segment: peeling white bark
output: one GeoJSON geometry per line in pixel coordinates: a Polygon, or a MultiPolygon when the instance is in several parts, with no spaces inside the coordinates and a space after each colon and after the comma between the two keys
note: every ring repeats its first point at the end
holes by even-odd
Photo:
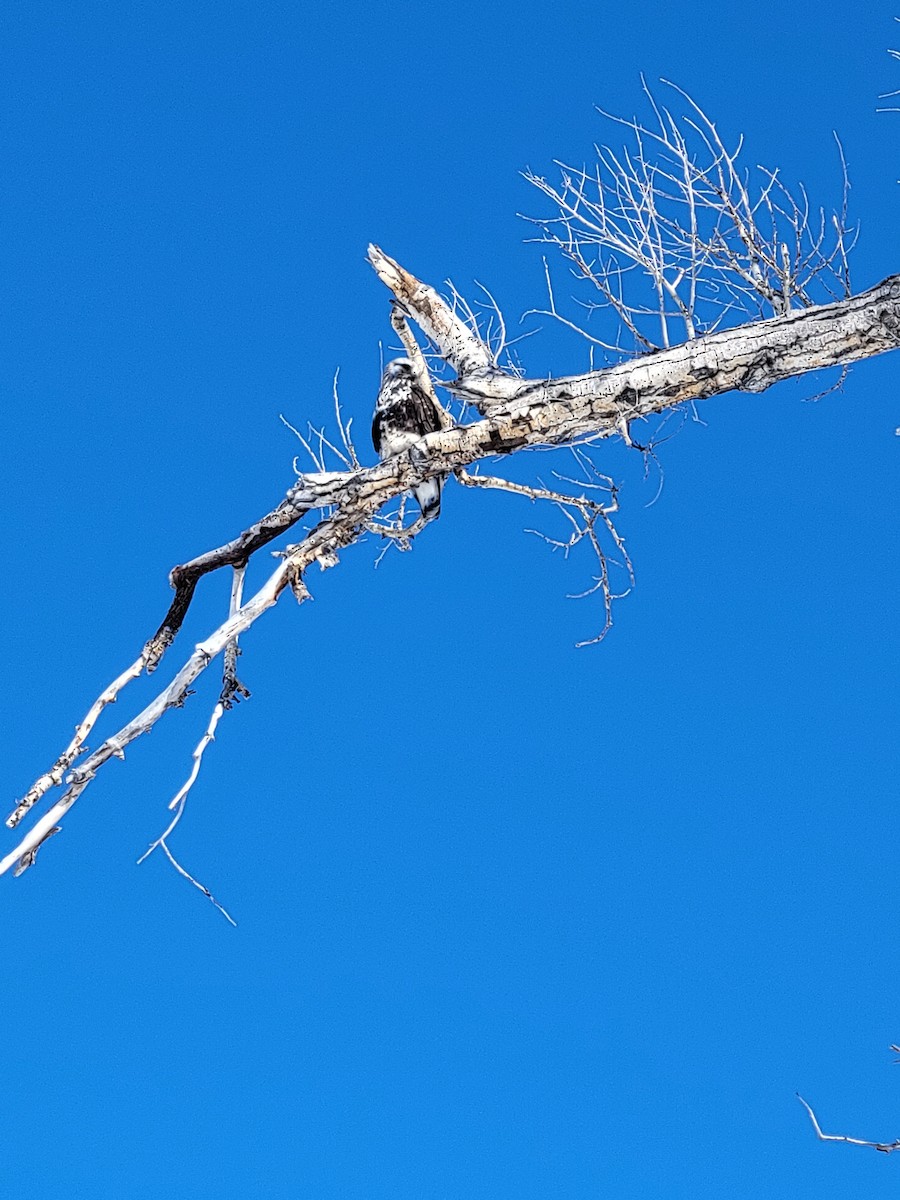
{"type": "Polygon", "coordinates": [[[480,339],[450,308],[434,289],[418,280],[376,246],[370,245],[368,251],[369,260],[379,277],[392,293],[403,309],[412,315],[427,337],[440,347],[441,353],[459,374],[476,376],[480,373],[490,373],[496,369],[489,350],[480,339]]]}
{"type": "MultiPolygon", "coordinates": [[[[192,683],[218,655],[268,609],[288,586],[300,602],[308,596],[303,575],[316,562],[324,569],[336,565],[339,551],[363,536],[382,507],[432,477],[465,468],[481,460],[535,446],[574,444],[621,434],[631,420],[733,390],[758,393],[782,379],[872,356],[900,346],[900,276],[894,276],[861,295],[720,332],[599,371],[559,379],[520,379],[499,369],[482,339],[432,290],[374,246],[369,259],[407,315],[417,323],[458,375],[449,389],[473,402],[484,416],[470,425],[443,429],[420,440],[412,454],[403,454],[373,466],[302,474],[278,507],[232,541],[172,570],[171,581],[176,593],[165,619],[136,662],[95,702],[73,740],[54,765],[38,779],[7,820],[14,827],[34,803],[65,780],[68,790],[0,862],[0,875],[14,866],[23,871],[98,771],[111,757],[123,757],[126,745],[151,729],[168,709],[182,705],[192,683]],[[178,633],[197,584],[204,574],[224,566],[238,567],[309,512],[330,510],[286,555],[264,586],[195,648],[169,685],[138,715],[70,771],[84,749],[84,740],[105,707],[144,669],[153,670],[178,633]]],[[[596,505],[582,494],[572,504],[587,520],[596,505]]],[[[400,532],[408,540],[421,530],[419,525],[400,532]]]]}

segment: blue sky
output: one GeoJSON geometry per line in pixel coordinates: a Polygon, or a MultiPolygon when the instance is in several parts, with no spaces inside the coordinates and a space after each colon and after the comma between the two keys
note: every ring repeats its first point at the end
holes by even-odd
{"type": "MultiPolygon", "coordinates": [[[[562,561],[522,531],[539,519],[523,501],[448,487],[442,516],[404,557],[357,546],[313,585],[315,602],[298,609],[287,597],[245,638],[242,676],[254,695],[223,723],[174,846],[239,920],[235,931],[159,857],[134,863],[159,831],[217,691],[215,678],[100,777],[26,876],[4,879],[0,941],[6,1033],[4,1175],[22,1196],[408,1198],[867,1197],[895,1196],[900,1163],[868,1151],[816,1143],[793,1094],[801,1089],[830,1130],[894,1138],[900,1078],[886,1047],[900,1036],[896,827],[898,354],[856,366],[842,391],[810,404],[818,380],[712,401],[661,449],[664,491],[620,445],[605,450],[638,580],[601,648],[574,650],[598,619],[582,590],[589,564],[562,561]]],[[[10,6],[0,24],[2,456],[8,527],[4,663],[5,774],[9,805],[57,754],[98,691],[135,656],[169,604],[168,568],[234,535],[281,497],[297,447],[279,420],[327,422],[336,367],[346,408],[365,431],[379,378],[380,342],[391,345],[385,292],[363,260],[371,239],[430,282],[486,283],[512,318],[543,301],[540,256],[516,214],[541,208],[518,173],[587,158],[604,131],[593,105],[630,114],[640,106],[640,75],[677,79],[730,135],[747,134],[747,161],[779,166],[825,204],[838,198],[833,129],[843,138],[861,236],[852,267],[857,291],[899,270],[900,115],[876,114],[878,94],[900,85],[891,8],[872,4],[848,25],[845,6],[760,0],[751,13],[708,2],[487,6],[204,4],[10,6]]],[[[107,717],[106,734],[222,615],[226,579],[204,584],[179,649],[107,717]]],[[[548,326],[520,347],[530,374],[584,369],[584,345],[548,326]]]]}

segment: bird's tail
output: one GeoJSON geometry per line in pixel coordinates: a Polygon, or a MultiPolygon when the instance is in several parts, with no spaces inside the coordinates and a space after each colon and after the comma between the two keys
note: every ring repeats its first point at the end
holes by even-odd
{"type": "Polygon", "coordinates": [[[415,488],[414,494],[421,511],[423,518],[427,521],[437,519],[440,513],[443,477],[437,476],[424,481],[415,488]]]}

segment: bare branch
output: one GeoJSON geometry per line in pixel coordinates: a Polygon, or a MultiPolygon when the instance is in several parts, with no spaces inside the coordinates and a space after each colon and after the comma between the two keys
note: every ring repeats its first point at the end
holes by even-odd
{"type": "Polygon", "coordinates": [[[7,827],[14,828],[28,811],[49,791],[61,784],[67,772],[78,757],[86,751],[85,743],[105,707],[115,702],[123,689],[129,682],[142,674],[147,660],[145,652],[102,692],[82,721],[76,728],[74,738],[49,770],[38,778],[18,803],[6,821],[7,827]]]}
{"type": "MultiPolygon", "coordinates": [[[[28,869],[41,845],[58,830],[60,822],[104,764],[153,727],[167,710],[183,705],[199,675],[289,588],[300,603],[310,595],[305,577],[314,564],[325,570],[337,564],[339,552],[377,526],[376,515],[425,480],[528,447],[580,446],[626,432],[631,421],[731,390],[757,392],[784,378],[828,366],[840,365],[900,346],[900,276],[892,277],[868,292],[845,301],[803,309],[695,339],[672,349],[582,375],[537,379],[520,378],[492,367],[483,342],[467,328],[436,293],[374,249],[373,254],[407,311],[461,374],[450,390],[476,404],[487,415],[478,421],[430,433],[415,444],[415,453],[397,455],[373,466],[333,471],[324,469],[328,452],[352,464],[348,434],[342,450],[321,432],[305,439],[319,470],[300,474],[278,507],[230,542],[175,568],[170,577],[176,593],[164,621],[138,660],[98,697],[68,748],[32,788],[30,804],[64,781],[67,789],[0,862],[0,871],[28,869]],[[193,650],[172,679],[142,711],[90,754],[83,741],[103,710],[132,677],[154,668],[180,629],[201,576],[225,566],[242,569],[252,554],[311,512],[322,514],[298,543],[281,552],[284,559],[261,588],[193,650]]],[[[616,500],[614,489],[608,503],[534,487],[530,497],[560,504],[572,529],[568,538],[554,541],[565,554],[581,543],[589,545],[600,566],[592,590],[603,594],[608,626],[613,593],[601,536],[612,541],[630,575],[630,563],[612,521],[616,500]]],[[[389,544],[407,544],[420,528],[403,526],[377,530],[389,544]]],[[[224,698],[240,695],[235,658],[226,663],[224,698]]],[[[197,770],[220,717],[215,718],[194,757],[197,770]]],[[[596,477],[582,487],[603,486],[596,477]]],[[[506,491],[521,488],[501,481],[506,491]]]]}
{"type": "Polygon", "coordinates": [[[378,275],[403,307],[415,313],[418,324],[428,338],[441,347],[442,356],[461,376],[482,373],[491,374],[496,369],[488,347],[452,311],[433,288],[419,281],[375,245],[370,245],[368,254],[370,262],[378,275]]]}
{"type": "MultiPolygon", "coordinates": [[[[633,568],[622,539],[613,523],[612,517],[618,510],[617,490],[611,479],[603,477],[610,499],[605,505],[583,495],[573,496],[551,489],[520,484],[499,477],[475,474],[458,469],[457,477],[464,486],[500,490],[528,498],[533,501],[540,500],[555,504],[572,524],[572,532],[566,541],[558,540],[536,530],[529,530],[553,548],[562,550],[565,557],[580,543],[586,540],[590,545],[598,564],[600,572],[591,588],[573,598],[581,598],[600,593],[604,605],[605,621],[601,632],[595,637],[576,643],[579,648],[603,641],[613,624],[612,607],[614,601],[623,597],[628,592],[614,593],[610,584],[608,558],[597,535],[596,525],[598,520],[605,526],[610,537],[623,559],[623,564],[632,586],[634,582],[633,568]],[[579,515],[580,521],[574,519],[571,509],[579,515]]],[[[582,486],[595,488],[600,486],[595,480],[582,486]]],[[[582,453],[578,459],[582,466],[587,460],[582,453]]]]}
{"type": "Polygon", "coordinates": [[[900,1148],[900,1137],[890,1142],[878,1142],[851,1137],[846,1135],[828,1134],[823,1132],[812,1108],[799,1093],[796,1093],[798,1099],[805,1109],[808,1115],[819,1140],[841,1142],[861,1146],[869,1147],[883,1153],[888,1154],[900,1148]]]}
{"type": "Polygon", "coordinates": [[[160,845],[174,869],[209,899],[213,905],[233,927],[237,928],[237,923],[229,913],[216,898],[210,890],[186,871],[183,867],[174,857],[165,841],[161,841],[160,845]]]}
{"type": "MultiPolygon", "coordinates": [[[[19,873],[32,864],[34,852],[55,830],[62,818],[86,789],[100,768],[112,757],[124,758],[125,747],[137,738],[150,731],[165,712],[184,703],[191,685],[227,645],[273,605],[297,568],[297,564],[289,557],[277,569],[259,592],[199,645],[168,686],[135,717],[91,754],[67,778],[68,787],[62,797],[30,830],[15,849],[0,860],[0,875],[16,865],[19,873]]],[[[203,750],[199,746],[194,765],[198,772],[203,750]]],[[[197,774],[193,773],[184,794],[190,789],[197,774]]],[[[211,723],[213,733],[218,721],[211,723]]]]}
{"type": "MultiPolygon", "coordinates": [[[[180,821],[184,813],[188,796],[198,777],[206,749],[215,738],[217,727],[224,713],[232,707],[235,699],[249,697],[249,691],[237,680],[236,669],[237,657],[239,653],[237,636],[226,644],[223,686],[222,692],[214,708],[205,732],[193,753],[193,766],[187,779],[168,806],[174,815],[166,829],[138,860],[138,865],[144,862],[157,848],[161,848],[177,872],[205,895],[217,909],[235,927],[236,923],[208,888],[191,875],[175,857],[168,843],[168,838],[180,821]]],[[[240,610],[246,568],[242,566],[234,569],[229,611],[230,620],[240,610]]]]}
{"type": "Polygon", "coordinates": [[[346,456],[343,460],[352,470],[361,466],[358,459],[351,435],[352,417],[345,422],[343,418],[338,390],[338,382],[339,372],[336,370],[333,382],[333,394],[335,417],[346,456]]]}
{"type": "MultiPolygon", "coordinates": [[[[560,183],[554,184],[529,170],[524,177],[551,202],[555,215],[524,218],[540,229],[536,240],[554,246],[573,269],[574,275],[594,286],[609,314],[632,334],[636,347],[669,348],[676,325],[688,340],[721,327],[727,314],[778,315],[815,302],[810,287],[817,285],[820,299],[850,295],[846,254],[855,234],[847,226],[847,170],[839,144],[844,189],[841,209],[827,218],[823,210],[813,213],[802,184],[792,194],[775,171],[759,167],[760,181],[752,190],[737,162],[743,145],[728,149],[713,123],[685,91],[663,79],[687,111],[678,117],[657,102],[645,84],[644,91],[655,120],[650,125],[601,112],[603,117],[628,134],[632,144],[616,152],[608,146],[596,146],[596,162],[590,170],[559,163],[560,183]]],[[[596,336],[561,314],[549,287],[551,316],[606,348],[612,339],[596,336]]]]}

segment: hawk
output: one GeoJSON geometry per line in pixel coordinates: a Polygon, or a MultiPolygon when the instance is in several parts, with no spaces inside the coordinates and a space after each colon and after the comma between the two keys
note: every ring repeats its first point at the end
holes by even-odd
{"type": "MultiPolygon", "coordinates": [[[[440,414],[435,404],[417,382],[410,359],[398,358],[388,363],[383,374],[377,398],[372,428],[372,443],[382,461],[413,447],[420,438],[429,433],[440,430],[442,426],[440,414]]],[[[426,521],[439,517],[443,476],[436,476],[425,480],[414,488],[413,494],[426,521]]]]}

